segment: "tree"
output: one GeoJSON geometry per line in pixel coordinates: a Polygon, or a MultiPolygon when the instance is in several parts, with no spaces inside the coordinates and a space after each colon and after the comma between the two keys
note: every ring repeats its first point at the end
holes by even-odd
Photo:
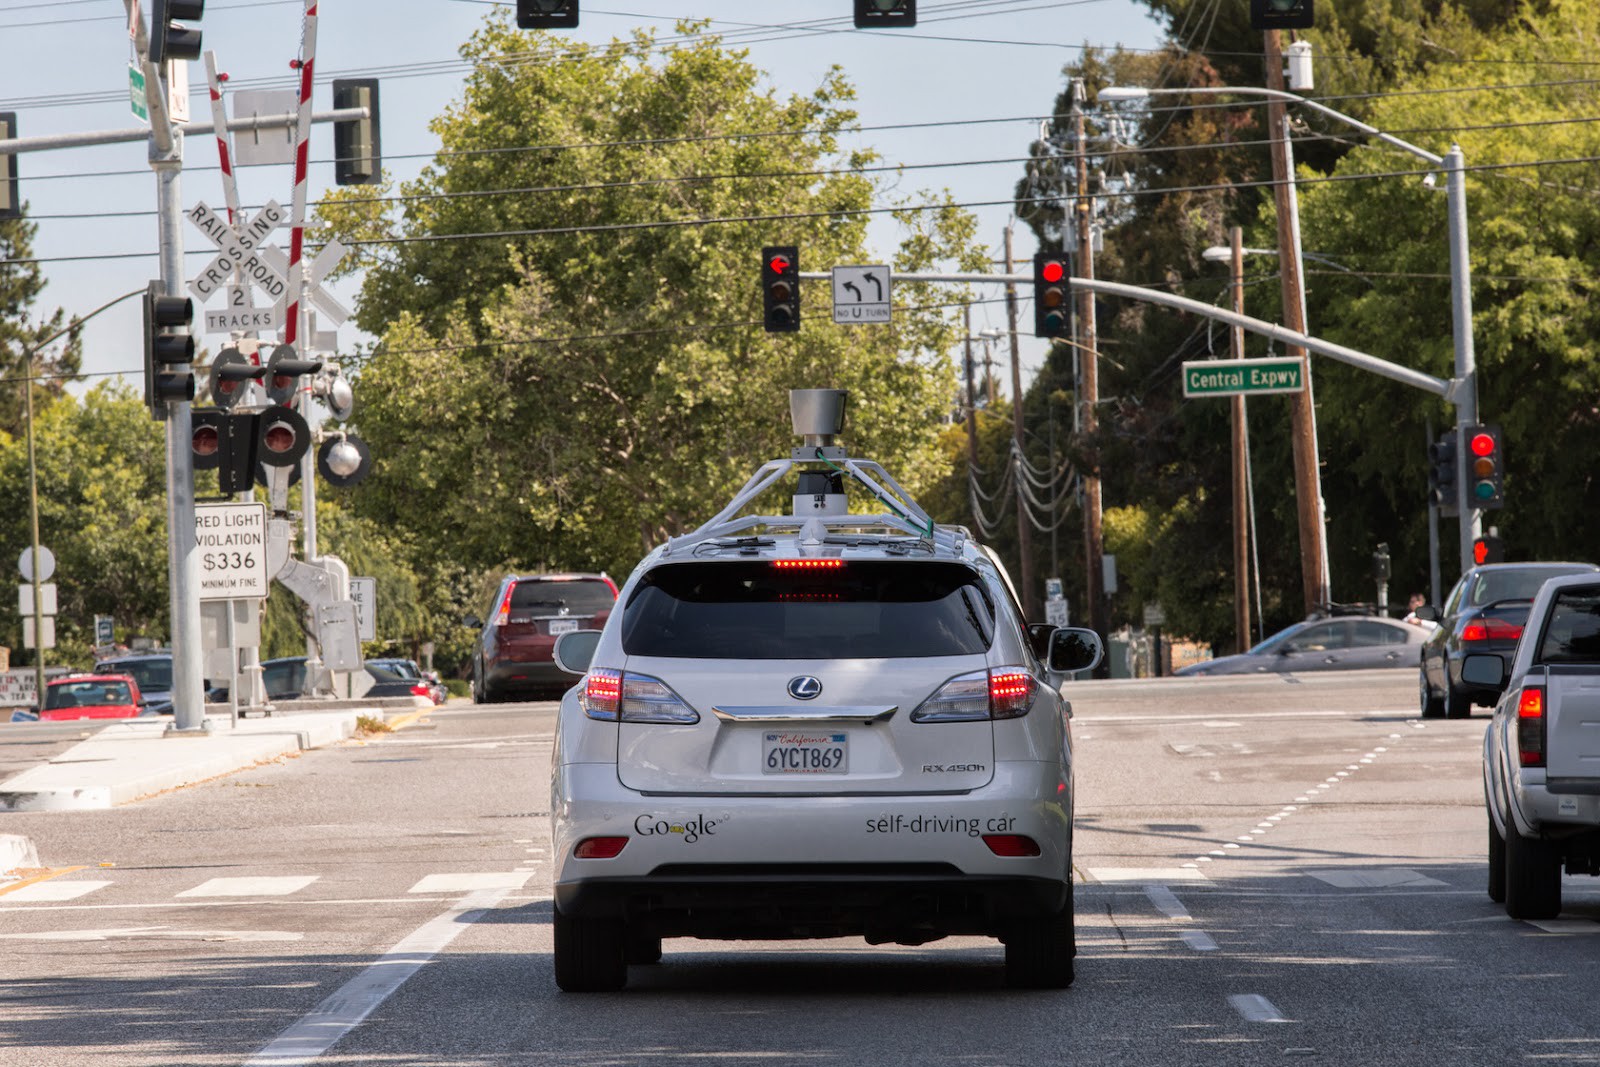
{"type": "MultiPolygon", "coordinates": [[[[357,321],[383,340],[358,369],[362,430],[379,458],[373,478],[353,497],[359,513],[404,535],[425,574],[444,566],[603,569],[621,576],[653,545],[712,516],[762,460],[790,453],[787,389],[838,386],[852,391],[847,436],[852,450],[886,461],[914,493],[938,471],[936,437],[955,385],[947,355],[958,335],[935,286],[897,285],[894,326],[847,329],[828,322],[826,287],[810,280],[801,333],[769,336],[760,330],[759,249],[768,244],[799,244],[805,270],[864,260],[867,220],[884,195],[862,168],[874,157],[837,146],[855,116],[844,106],[853,93],[835,69],[811,97],[781,100],[760,88],[760,72],[709,36],[658,53],[648,35],[594,49],[511,30],[499,15],[462,49],[475,66],[462,99],[433,122],[444,146],[434,165],[405,188],[402,208],[366,188],[346,188],[321,210],[328,231],[363,249],[366,271],[357,321]]],[[[902,271],[951,262],[970,270],[982,263],[970,216],[951,207],[915,212],[901,201],[907,233],[895,262],[902,271]]]]}
{"type": "MultiPolygon", "coordinates": [[[[0,219],[0,380],[0,430],[20,435],[24,432],[25,401],[20,382],[29,375],[28,351],[40,348],[40,343],[68,324],[64,310],[57,309],[50,317],[35,324],[28,321],[29,310],[35,305],[46,284],[40,264],[29,262],[38,225],[26,219],[0,219]]],[[[81,344],[76,330],[71,330],[63,343],[34,353],[30,375],[35,378],[35,405],[64,392],[67,380],[78,372],[81,361],[81,344]]]]}

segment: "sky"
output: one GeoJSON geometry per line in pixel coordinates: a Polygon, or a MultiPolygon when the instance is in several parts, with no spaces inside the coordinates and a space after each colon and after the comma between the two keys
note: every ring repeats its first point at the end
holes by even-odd
{"type": "MultiPolygon", "coordinates": [[[[836,63],[858,90],[856,106],[863,128],[934,121],[1011,120],[919,129],[862,131],[841,146],[873,146],[887,162],[914,166],[1022,157],[1064,83],[1061,68],[1077,58],[1083,45],[1154,48],[1162,29],[1132,0],[921,0],[916,29],[868,32],[853,29],[849,0],[582,0],[580,28],[555,32],[576,40],[600,43],[650,25],[667,38],[680,18],[710,19],[712,30],[729,34],[780,93],[810,94],[836,63]]],[[[85,314],[158,276],[155,178],[142,142],[26,153],[19,156],[20,192],[38,226],[34,248],[48,283],[33,313],[85,314]]],[[[319,0],[313,106],[330,110],[334,77],[380,77],[382,160],[390,178],[414,178],[438,143],[427,123],[460,95],[464,73],[457,50],[496,5],[482,0],[319,0]]],[[[18,136],[31,137],[134,128],[141,124],[129,105],[127,18],[120,0],[0,0],[0,34],[8,60],[0,69],[0,112],[17,112],[18,136]]],[[[295,88],[305,0],[209,0],[199,26],[231,90],[295,88]]],[[[998,257],[1020,163],[919,168],[902,178],[902,188],[948,189],[959,203],[1001,201],[1001,206],[975,208],[981,241],[998,257]]],[[[83,387],[119,373],[137,388],[142,384],[141,302],[134,297],[104,312],[84,327],[83,387]]],[[[201,201],[221,212],[226,204],[214,135],[201,133],[187,138],[181,200],[186,212],[201,201]]],[[[287,209],[293,195],[293,167],[283,164],[237,169],[241,201],[247,208],[275,199],[287,209]]],[[[319,123],[311,130],[309,200],[334,187],[332,125],[319,123]]],[[[199,229],[184,221],[185,275],[198,275],[214,251],[199,229]]],[[[192,121],[210,121],[205,64],[189,63],[192,121]]],[[[974,332],[1005,327],[1003,302],[975,306],[974,332]]],[[[1045,344],[1032,338],[1022,310],[1024,378],[1043,359],[1045,344]]],[[[1018,222],[1013,245],[1017,263],[1029,262],[1035,249],[1032,233],[1018,222]]],[[[371,340],[349,323],[338,329],[339,350],[353,352],[371,340]]],[[[871,231],[880,261],[888,261],[896,233],[888,228],[871,231]]],[[[358,281],[330,284],[330,295],[353,308],[358,281]]],[[[827,287],[813,281],[805,303],[814,308],[827,287]]],[[[225,333],[198,339],[215,351],[225,333]]],[[[287,229],[268,238],[287,250],[287,229]]],[[[221,310],[221,295],[205,306],[221,310]]]]}

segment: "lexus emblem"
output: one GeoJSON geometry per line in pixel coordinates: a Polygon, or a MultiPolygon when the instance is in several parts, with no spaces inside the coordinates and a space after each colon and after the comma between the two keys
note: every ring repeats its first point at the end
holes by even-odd
{"type": "Polygon", "coordinates": [[[822,690],[822,685],[819,679],[813,676],[797,676],[790,680],[787,687],[788,693],[797,700],[810,700],[818,696],[822,690]]]}

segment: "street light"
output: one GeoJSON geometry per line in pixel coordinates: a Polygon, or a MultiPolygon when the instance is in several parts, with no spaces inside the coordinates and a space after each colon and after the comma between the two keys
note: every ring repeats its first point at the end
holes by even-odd
{"type": "MultiPolygon", "coordinates": [[[[1476,376],[1471,314],[1471,283],[1465,195],[1465,156],[1457,143],[1443,156],[1428,151],[1327,106],[1286,91],[1260,87],[1207,87],[1160,89],[1109,86],[1100,90],[1098,99],[1109,102],[1143,100],[1155,95],[1247,95],[1298,105],[1334,119],[1445,170],[1447,186],[1454,350],[1454,375],[1448,400],[1456,406],[1456,426],[1463,432],[1477,421],[1476,376]]],[[[1458,480],[1457,499],[1461,517],[1459,542],[1462,570],[1472,567],[1473,544],[1482,531],[1482,516],[1469,497],[1465,479],[1458,480]]],[[[1293,221],[1296,237],[1299,230],[1297,216],[1293,221]]],[[[1301,256],[1297,240],[1294,255],[1301,256]]],[[[1292,164],[1288,172],[1293,182],[1292,164]]]]}

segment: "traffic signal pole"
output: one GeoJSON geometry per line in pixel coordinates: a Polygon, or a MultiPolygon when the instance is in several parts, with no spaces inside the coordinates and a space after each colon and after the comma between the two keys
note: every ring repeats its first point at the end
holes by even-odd
{"type": "MultiPolygon", "coordinates": [[[[1447,182],[1454,349],[1454,396],[1458,440],[1465,444],[1470,426],[1478,422],[1476,387],[1475,351],[1472,324],[1470,264],[1465,196],[1464,157],[1459,145],[1453,145],[1443,159],[1447,182]]],[[[1475,506],[1465,468],[1467,448],[1461,447],[1458,453],[1457,497],[1459,513],[1459,542],[1462,573],[1474,565],[1474,543],[1482,532],[1482,512],[1475,506]]]]}

